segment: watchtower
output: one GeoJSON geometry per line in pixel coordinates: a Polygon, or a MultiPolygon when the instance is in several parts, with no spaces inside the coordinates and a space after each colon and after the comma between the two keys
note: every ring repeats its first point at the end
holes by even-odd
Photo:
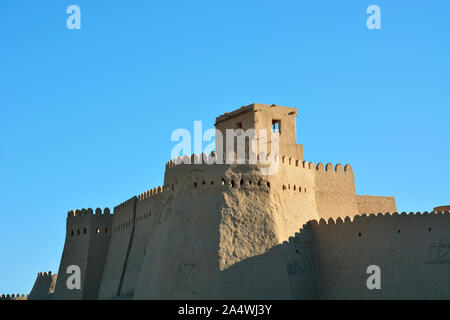
{"type": "MultiPolygon", "coordinates": [[[[254,103],[217,117],[215,125],[216,129],[222,133],[223,139],[222,141],[224,150],[226,146],[226,129],[241,129],[245,132],[250,129],[255,130],[257,144],[259,145],[259,137],[261,129],[266,130],[267,134],[267,153],[275,154],[271,142],[274,141],[272,133],[279,133],[279,143],[278,154],[285,156],[292,157],[304,161],[303,145],[296,143],[296,124],[297,108],[285,107],[278,106],[274,104],[269,105],[254,103]]],[[[218,137],[216,137],[216,150],[218,150],[218,137]]],[[[248,152],[248,143],[246,143],[245,151],[248,152]]],[[[257,154],[262,151],[258,146],[257,154]]],[[[236,140],[234,144],[235,148],[234,150],[236,153],[236,140]]],[[[238,133],[235,137],[237,140],[238,133]]]]}

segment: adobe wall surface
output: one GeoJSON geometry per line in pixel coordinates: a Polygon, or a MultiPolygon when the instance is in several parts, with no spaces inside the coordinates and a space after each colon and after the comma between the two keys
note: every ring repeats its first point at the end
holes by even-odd
{"type": "Polygon", "coordinates": [[[107,207],[104,213],[98,208],[94,214],[92,209],[72,211],[68,213],[66,228],[66,238],[58,274],[54,295],[54,299],[96,299],[101,281],[111,234],[112,217],[107,207]],[[81,290],[69,290],[67,287],[67,281],[71,274],[67,274],[67,268],[72,265],[80,266],[81,276],[81,290]]]}
{"type": "Polygon", "coordinates": [[[359,214],[367,213],[368,214],[373,213],[388,212],[392,212],[392,213],[397,211],[397,209],[394,197],[370,196],[356,195],[356,200],[359,214]]]}
{"type": "Polygon", "coordinates": [[[310,168],[309,163],[297,159],[280,156],[279,170],[276,175],[267,176],[271,181],[273,188],[271,188],[270,197],[271,210],[273,211],[276,218],[276,224],[279,235],[277,244],[287,240],[291,236],[296,233],[303,224],[312,219],[319,219],[319,215],[317,209],[317,200],[315,192],[315,176],[316,172],[314,164],[310,168]]]}
{"type": "Polygon", "coordinates": [[[102,214],[101,210],[98,208],[96,213],[92,218],[90,228],[90,241],[88,255],[88,260],[86,272],[86,276],[83,288],[83,299],[97,299],[106,261],[112,233],[112,229],[113,215],[109,214],[109,208],[106,213],[102,214]]]}
{"type": "Polygon", "coordinates": [[[339,218],[336,223],[321,221],[318,225],[313,223],[311,228],[313,233],[317,257],[317,297],[321,299],[450,299],[450,213],[443,214],[413,213],[407,214],[356,216],[352,222],[348,217],[344,222],[339,218]],[[381,290],[367,290],[366,281],[369,276],[366,272],[369,265],[378,265],[381,269],[381,290]]]}
{"type": "MultiPolygon", "coordinates": [[[[89,235],[84,234],[84,229],[89,227],[90,225],[91,216],[84,213],[81,215],[75,216],[68,216],[66,224],[66,237],[63,251],[58,273],[59,276],[57,280],[54,296],[55,299],[73,299],[82,300],[82,290],[68,290],[66,283],[67,280],[70,275],[66,274],[67,268],[71,265],[78,265],[82,271],[87,269],[87,259],[89,247],[89,235]]],[[[84,283],[86,272],[81,272],[81,283],[84,283]]]]}
{"type": "Polygon", "coordinates": [[[283,252],[283,258],[284,265],[282,271],[288,279],[290,291],[290,299],[300,300],[307,299],[318,299],[318,262],[316,244],[314,235],[308,224],[302,227],[298,232],[281,245],[273,249],[283,252]]]}
{"type": "MultiPolygon", "coordinates": [[[[281,120],[279,147],[279,153],[291,157],[299,158],[300,160],[304,160],[303,149],[303,145],[299,144],[296,144],[296,123],[297,109],[295,108],[262,105],[256,104],[255,121],[255,128],[266,128],[270,133],[272,128],[272,120],[281,120]]],[[[271,144],[269,142],[267,151],[270,152],[271,148],[271,144]]]]}
{"type": "Polygon", "coordinates": [[[39,272],[36,279],[32,289],[28,297],[28,300],[51,300],[55,289],[57,278],[57,274],[52,274],[52,272],[39,272]]]}
{"type": "Polygon", "coordinates": [[[229,290],[223,298],[246,299],[450,299],[450,293],[450,250],[450,212],[445,214],[386,214],[378,216],[355,216],[353,222],[348,216],[344,221],[339,218],[336,223],[331,220],[327,223],[322,219],[319,223],[315,220],[308,223],[300,231],[286,241],[269,249],[265,253],[243,260],[223,271],[228,279],[235,279],[229,285],[229,290]],[[369,275],[366,268],[371,265],[378,265],[381,270],[381,290],[369,290],[366,283],[369,275]]]}
{"type": "MultiPolygon", "coordinates": [[[[169,184],[166,179],[165,184],[173,185],[173,189],[164,191],[161,195],[160,207],[150,218],[149,223],[154,225],[146,242],[143,236],[145,232],[143,221],[141,241],[145,252],[134,296],[135,299],[145,299],[212,298],[217,297],[217,276],[219,268],[219,232],[218,228],[219,224],[220,211],[223,201],[218,190],[221,181],[214,180],[215,185],[210,186],[210,178],[204,186],[195,172],[196,165],[191,165],[193,173],[189,172],[179,176],[177,181],[169,184]],[[193,186],[196,181],[197,187],[193,186]]],[[[151,198],[142,200],[142,212],[146,212],[151,205],[151,198]]]]}
{"type": "Polygon", "coordinates": [[[334,218],[350,215],[354,215],[358,213],[355,192],[354,174],[350,165],[343,166],[339,164],[334,167],[332,164],[327,164],[325,168],[321,162],[315,167],[315,177],[314,184],[317,207],[318,217],[327,219],[331,217],[334,218]]]}
{"type": "MultiPolygon", "coordinates": [[[[217,118],[216,121],[215,128],[222,133],[222,138],[220,141],[220,137],[216,136],[215,142],[216,146],[216,150],[224,150],[225,154],[227,154],[231,151],[237,152],[237,137],[233,138],[233,142],[232,147],[227,146],[227,136],[226,129],[238,129],[237,123],[240,123],[242,127],[242,130],[246,131],[249,129],[254,127],[255,119],[255,114],[249,111],[253,110],[247,106],[217,118]]],[[[248,143],[245,144],[246,150],[246,154],[248,154],[248,143]]]]}
{"type": "Polygon", "coordinates": [[[134,227],[136,197],[134,197],[115,207],[112,222],[112,231],[110,237],[110,242],[107,251],[105,266],[102,274],[101,283],[98,295],[98,299],[111,299],[119,295],[123,278],[123,271],[126,265],[131,244],[134,227]]]}
{"type": "Polygon", "coordinates": [[[171,193],[168,188],[159,187],[140,195],[136,202],[136,214],[134,223],[134,231],[129,250],[127,263],[123,272],[123,280],[121,290],[118,296],[127,297],[133,297],[137,284],[147,250],[147,245],[155,232],[160,219],[164,204],[170,201],[171,193]]]}

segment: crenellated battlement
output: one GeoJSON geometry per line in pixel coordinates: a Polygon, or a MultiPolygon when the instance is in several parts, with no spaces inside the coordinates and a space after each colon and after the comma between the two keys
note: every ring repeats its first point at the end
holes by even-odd
{"type": "Polygon", "coordinates": [[[397,213],[399,212],[389,213],[390,212],[384,213],[373,214],[375,213],[367,214],[361,214],[353,216],[345,216],[344,218],[338,217],[337,219],[329,218],[328,220],[324,219],[316,220],[311,220],[307,222],[306,226],[313,227],[320,227],[330,225],[336,225],[348,223],[358,223],[368,221],[375,221],[381,218],[391,217],[394,218],[396,217],[401,218],[425,217],[427,216],[431,217],[446,216],[450,217],[450,211],[441,212],[443,211],[438,212],[432,211],[433,212],[428,212],[405,212],[397,213]]]}
{"type": "Polygon", "coordinates": [[[320,173],[324,172],[349,173],[353,172],[352,166],[349,164],[343,165],[339,163],[334,166],[332,163],[327,163],[326,167],[321,161],[316,166],[314,162],[303,161],[299,159],[294,158],[285,156],[281,156],[281,164],[294,167],[300,167],[304,169],[314,170],[320,173]]]}
{"type": "Polygon", "coordinates": [[[138,199],[139,201],[147,199],[153,196],[159,195],[162,194],[167,191],[172,191],[174,190],[174,186],[173,184],[171,185],[165,185],[156,187],[152,189],[146,191],[138,195],[138,199]]]}
{"type": "MultiPolygon", "coordinates": [[[[309,201],[314,208],[317,202],[319,209],[319,215],[330,213],[335,217],[347,213],[358,213],[355,197],[353,168],[350,164],[343,165],[339,163],[334,166],[331,162],[326,165],[322,163],[317,164],[284,155],[278,156],[262,155],[257,158],[257,164],[231,164],[207,165],[214,162],[214,152],[210,158],[205,154],[180,157],[168,162],[166,166],[165,182],[171,190],[177,187],[178,183],[182,181],[180,188],[191,188],[201,190],[205,187],[209,188],[223,186],[230,186],[230,189],[245,186],[250,187],[271,186],[276,190],[287,191],[292,190],[295,194],[304,195],[309,194],[313,197],[308,197],[303,201],[309,201]],[[258,169],[259,165],[263,166],[270,161],[276,161],[279,174],[266,176],[258,169]],[[191,167],[185,164],[194,163],[191,167]],[[330,194],[336,196],[330,198],[330,194]],[[336,210],[331,210],[333,206],[336,210]]],[[[158,192],[154,189],[140,195],[140,199],[145,199],[158,192]]]]}
{"type": "Polygon", "coordinates": [[[166,163],[166,170],[174,167],[178,165],[193,164],[215,164],[216,160],[213,152],[209,155],[204,154],[206,153],[202,153],[201,155],[193,154],[190,156],[186,156],[188,155],[181,157],[181,156],[171,160],[166,163]]]}
{"type": "Polygon", "coordinates": [[[26,300],[28,299],[28,295],[22,294],[1,294],[0,296],[0,300],[26,300]]]}
{"type": "Polygon", "coordinates": [[[114,207],[114,213],[127,207],[131,205],[133,205],[137,198],[138,197],[134,196],[133,197],[118,205],[114,207]]]}
{"type": "Polygon", "coordinates": [[[87,235],[93,234],[102,235],[108,235],[113,216],[108,207],[102,209],[97,207],[94,212],[93,208],[70,210],[68,214],[66,229],[66,239],[72,241],[89,241],[87,235]]]}
{"type": "Polygon", "coordinates": [[[195,154],[188,156],[178,157],[167,162],[166,165],[166,170],[173,168],[179,165],[224,165],[245,164],[262,165],[266,165],[272,162],[277,162],[280,157],[277,155],[273,155],[261,153],[256,156],[256,164],[247,157],[243,159],[238,162],[236,154],[231,155],[232,159],[227,160],[225,156],[221,157],[219,162],[219,158],[215,152],[213,152],[209,155],[203,153],[199,155],[195,154]]]}
{"type": "Polygon", "coordinates": [[[92,208],[84,209],[85,208],[81,209],[72,210],[68,211],[68,217],[75,217],[93,215],[103,215],[103,214],[107,215],[111,214],[110,210],[107,206],[103,211],[101,208],[96,208],[95,210],[95,214],[92,208]]]}
{"type": "MultiPolygon", "coordinates": [[[[349,164],[343,165],[339,163],[334,166],[331,162],[325,165],[320,162],[316,166],[314,162],[310,162],[284,155],[279,156],[277,155],[272,156],[269,154],[264,154],[262,153],[257,156],[257,163],[252,163],[248,158],[244,160],[244,164],[266,165],[270,161],[279,162],[283,165],[295,167],[299,167],[305,169],[314,170],[320,173],[323,172],[349,173],[353,173],[352,166],[349,164]]],[[[193,154],[189,156],[180,157],[173,159],[166,163],[166,170],[173,168],[179,165],[193,164],[204,165],[210,165],[217,164],[217,157],[213,151],[209,156],[203,153],[201,155],[193,154]]],[[[223,163],[218,164],[227,164],[224,159],[223,163]]]]}

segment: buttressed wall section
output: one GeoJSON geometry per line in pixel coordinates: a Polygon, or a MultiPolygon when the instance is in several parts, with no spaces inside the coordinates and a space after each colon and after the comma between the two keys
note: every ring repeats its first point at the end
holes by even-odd
{"type": "Polygon", "coordinates": [[[65,243],[60,265],[54,296],[55,299],[97,299],[98,293],[103,273],[111,235],[112,216],[107,207],[103,213],[101,209],[97,208],[94,214],[92,209],[86,209],[70,211],[67,218],[65,243]],[[69,290],[67,284],[67,280],[72,275],[67,273],[67,268],[72,265],[79,266],[81,273],[81,290],[69,290]]]}
{"type": "Polygon", "coordinates": [[[128,261],[129,253],[132,243],[134,232],[134,224],[136,209],[136,204],[137,198],[134,197],[115,207],[114,210],[112,225],[112,233],[110,237],[110,244],[107,253],[106,263],[104,268],[102,281],[99,292],[99,299],[111,299],[119,296],[123,282],[124,274],[128,261]]]}

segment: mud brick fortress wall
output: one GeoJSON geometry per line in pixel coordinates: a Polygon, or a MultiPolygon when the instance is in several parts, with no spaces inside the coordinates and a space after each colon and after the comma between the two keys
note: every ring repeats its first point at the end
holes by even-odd
{"type": "MultiPolygon", "coordinates": [[[[258,156],[258,163],[230,164],[211,164],[214,154],[173,159],[166,164],[164,184],[133,197],[114,208],[112,213],[107,209],[88,209],[70,211],[67,218],[66,238],[53,299],[198,299],[231,298],[318,299],[339,298],[450,298],[450,255],[450,213],[397,214],[394,197],[356,195],[353,169],[350,165],[314,163],[304,160],[303,146],[296,143],[296,123],[297,109],[272,105],[252,104],[216,118],[216,129],[224,133],[226,129],[279,129],[279,153],[270,155],[272,139],[267,142],[267,156],[276,162],[277,172],[271,175],[264,174],[267,164],[258,156]],[[379,265],[382,271],[382,290],[368,290],[366,286],[366,267],[373,264],[379,265]],[[66,283],[68,275],[66,271],[71,264],[81,268],[81,290],[68,290],[66,283]]],[[[226,145],[225,134],[223,140],[215,143],[226,145]]]]}
{"type": "Polygon", "coordinates": [[[419,297],[429,299],[448,299],[450,295],[450,241],[449,232],[450,212],[406,213],[358,215],[351,218],[312,221],[305,225],[302,231],[285,244],[288,248],[287,263],[287,270],[296,291],[292,292],[292,297],[305,298],[305,291],[300,288],[310,285],[307,298],[334,299],[414,299],[419,297]],[[366,286],[367,273],[366,268],[374,263],[382,269],[381,286],[382,290],[368,290],[366,286]]]}
{"type": "Polygon", "coordinates": [[[74,210],[69,212],[67,218],[65,243],[57,280],[54,296],[60,299],[96,299],[97,297],[102,277],[111,236],[111,229],[113,218],[108,208],[103,211],[99,208],[94,211],[91,209],[74,210]],[[66,271],[70,265],[75,265],[81,268],[81,286],[82,290],[69,290],[66,283],[70,275],[66,271]]]}

